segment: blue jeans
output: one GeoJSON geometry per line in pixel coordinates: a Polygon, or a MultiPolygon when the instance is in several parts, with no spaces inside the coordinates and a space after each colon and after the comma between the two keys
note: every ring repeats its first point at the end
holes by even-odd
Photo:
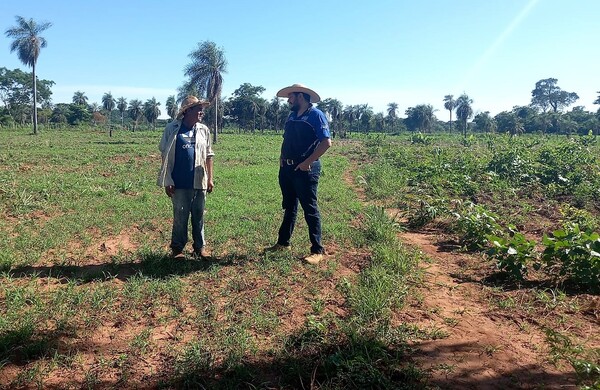
{"type": "Polygon", "coordinates": [[[295,170],[295,165],[285,165],[279,168],[279,183],[282,194],[282,207],[284,210],[283,220],[278,233],[278,244],[288,246],[293,232],[298,210],[298,201],[302,207],[309,232],[309,237],[311,244],[311,253],[324,253],[324,249],[321,243],[321,223],[317,200],[317,194],[318,182],[321,171],[321,161],[315,161],[311,166],[311,170],[307,172],[299,170],[295,170]]]}
{"type": "Polygon", "coordinates": [[[190,213],[191,215],[193,246],[194,250],[198,251],[205,245],[204,234],[204,223],[203,219],[204,213],[206,194],[206,190],[182,189],[175,189],[175,192],[171,198],[173,205],[173,222],[171,243],[171,247],[173,251],[179,252],[183,250],[188,240],[188,224],[190,213]]]}

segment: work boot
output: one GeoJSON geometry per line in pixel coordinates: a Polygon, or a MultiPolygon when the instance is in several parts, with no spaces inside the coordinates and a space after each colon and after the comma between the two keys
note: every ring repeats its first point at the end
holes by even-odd
{"type": "Polygon", "coordinates": [[[211,259],[211,253],[204,247],[203,247],[199,249],[201,250],[194,250],[194,256],[203,260],[207,260],[211,259]]]}
{"type": "Polygon", "coordinates": [[[322,261],[323,257],[323,254],[319,253],[311,253],[310,255],[305,257],[304,259],[307,263],[315,265],[322,261]]]}
{"type": "Polygon", "coordinates": [[[265,249],[264,251],[267,252],[287,252],[291,251],[291,246],[287,245],[289,246],[282,245],[277,243],[277,244],[274,245],[265,249]]]}

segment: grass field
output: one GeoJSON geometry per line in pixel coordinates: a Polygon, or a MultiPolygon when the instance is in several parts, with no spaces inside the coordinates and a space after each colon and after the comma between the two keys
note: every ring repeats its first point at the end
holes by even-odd
{"type": "Polygon", "coordinates": [[[274,243],[281,216],[277,176],[280,135],[222,135],[215,149],[215,191],[207,198],[206,235],[215,260],[203,263],[190,258],[176,263],[168,257],[171,216],[171,202],[155,184],[160,158],[157,148],[160,132],[115,133],[111,139],[103,132],[79,131],[47,131],[35,137],[19,131],[0,132],[0,271],[0,384],[9,388],[119,388],[128,387],[199,388],[320,388],[424,386],[426,376],[404,357],[406,336],[402,328],[391,326],[391,312],[402,306],[419,257],[397,242],[394,223],[379,209],[363,206],[351,186],[355,173],[347,157],[357,145],[341,142],[326,157],[319,191],[327,260],[318,266],[307,266],[299,260],[309,249],[306,227],[301,217],[294,235],[292,254],[273,256],[263,254],[263,248],[274,243]]]}
{"type": "Polygon", "coordinates": [[[413,134],[394,136],[375,135],[339,141],[324,157],[319,193],[327,258],[315,267],[300,262],[309,249],[306,225],[300,216],[289,254],[269,255],[262,250],[274,243],[281,216],[277,171],[281,134],[222,134],[215,148],[215,191],[207,197],[206,234],[214,261],[171,260],[168,255],[172,210],[169,198],[155,184],[160,158],[157,148],[160,132],[115,132],[112,138],[97,130],[45,131],[34,137],[25,130],[0,131],[0,388],[247,388],[251,389],[440,388],[558,388],[565,385],[594,390],[600,382],[599,272],[600,150],[595,138],[475,136],[467,138],[413,134]]]}

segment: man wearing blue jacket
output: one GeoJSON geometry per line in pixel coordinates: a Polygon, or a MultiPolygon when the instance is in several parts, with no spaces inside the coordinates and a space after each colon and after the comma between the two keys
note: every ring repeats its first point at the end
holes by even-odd
{"type": "Polygon", "coordinates": [[[299,202],[302,207],[309,232],[309,237],[311,244],[310,254],[303,259],[310,264],[318,264],[323,258],[325,251],[321,241],[321,221],[317,199],[317,191],[321,168],[320,157],[327,151],[331,144],[328,122],[324,113],[312,105],[320,100],[319,95],[314,91],[300,84],[295,84],[278,91],[277,96],[287,98],[290,106],[291,112],[286,122],[280,157],[279,183],[282,194],[282,207],[284,211],[283,220],[279,230],[277,243],[266,250],[271,251],[289,250],[291,237],[294,229],[299,202]]]}

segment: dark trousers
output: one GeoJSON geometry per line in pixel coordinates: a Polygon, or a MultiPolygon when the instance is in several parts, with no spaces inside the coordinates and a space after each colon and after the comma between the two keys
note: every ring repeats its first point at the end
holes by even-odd
{"type": "Polygon", "coordinates": [[[321,226],[320,215],[317,202],[317,191],[318,183],[321,171],[321,162],[317,161],[311,164],[311,170],[307,172],[299,170],[295,170],[296,165],[285,165],[280,167],[279,176],[279,183],[282,194],[282,207],[284,210],[283,220],[278,235],[278,244],[288,246],[293,232],[296,220],[299,201],[304,213],[304,217],[308,227],[311,246],[311,253],[324,253],[324,249],[321,243],[321,226]]]}

